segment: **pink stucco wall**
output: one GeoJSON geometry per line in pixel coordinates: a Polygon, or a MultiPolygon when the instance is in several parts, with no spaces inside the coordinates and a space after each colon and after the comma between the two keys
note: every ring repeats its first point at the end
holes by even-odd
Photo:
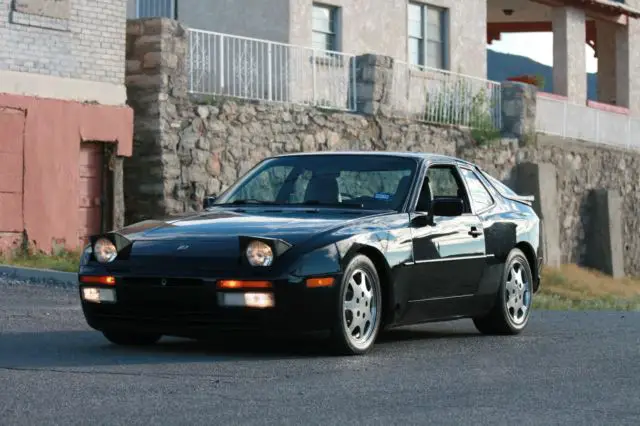
{"type": "MultiPolygon", "coordinates": [[[[132,152],[133,110],[125,106],[108,106],[4,94],[0,94],[0,107],[25,111],[25,120],[23,142],[23,210],[6,205],[0,206],[0,222],[21,223],[30,241],[42,250],[49,251],[55,243],[63,242],[69,248],[75,248],[78,241],[79,216],[78,211],[80,144],[84,141],[98,141],[117,144],[117,153],[121,156],[130,156],[132,152]]],[[[0,251],[20,241],[22,233],[0,231],[0,251]]],[[[0,163],[0,170],[9,165],[0,163]]]]}

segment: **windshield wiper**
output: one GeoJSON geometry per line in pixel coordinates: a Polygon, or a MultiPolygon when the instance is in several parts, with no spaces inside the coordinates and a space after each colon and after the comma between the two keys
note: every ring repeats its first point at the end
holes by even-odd
{"type": "Polygon", "coordinates": [[[274,205],[279,203],[277,203],[272,201],[253,199],[238,199],[231,202],[225,203],[215,204],[219,206],[222,205],[238,205],[257,204],[274,205]]]}
{"type": "Polygon", "coordinates": [[[314,205],[327,206],[336,207],[357,208],[364,208],[364,205],[361,203],[338,202],[321,202],[318,200],[308,200],[301,203],[292,203],[292,205],[298,204],[301,205],[314,205]]]}

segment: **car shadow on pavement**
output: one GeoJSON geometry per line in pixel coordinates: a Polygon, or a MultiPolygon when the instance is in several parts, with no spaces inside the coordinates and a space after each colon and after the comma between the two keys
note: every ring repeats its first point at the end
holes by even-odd
{"type": "MultiPolygon", "coordinates": [[[[213,337],[205,341],[171,338],[165,337],[155,345],[143,347],[124,347],[111,344],[98,332],[90,330],[71,331],[17,332],[0,333],[0,368],[30,369],[37,368],[111,366],[116,365],[189,363],[287,359],[322,357],[334,356],[324,335],[296,336],[261,336],[249,335],[234,337],[223,336],[213,337]]],[[[401,345],[408,341],[418,342],[444,338],[471,338],[478,335],[465,329],[453,328],[442,330],[425,329],[413,327],[393,329],[380,334],[376,347],[385,351],[395,343],[401,345]]]]}

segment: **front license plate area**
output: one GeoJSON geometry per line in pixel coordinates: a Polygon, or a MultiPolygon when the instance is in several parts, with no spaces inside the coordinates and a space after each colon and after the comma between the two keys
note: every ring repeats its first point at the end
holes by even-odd
{"type": "Polygon", "coordinates": [[[205,286],[186,282],[181,283],[174,280],[143,280],[139,282],[129,279],[119,290],[121,302],[141,313],[149,313],[167,315],[184,313],[209,312],[216,307],[215,294],[211,293],[205,286]]]}

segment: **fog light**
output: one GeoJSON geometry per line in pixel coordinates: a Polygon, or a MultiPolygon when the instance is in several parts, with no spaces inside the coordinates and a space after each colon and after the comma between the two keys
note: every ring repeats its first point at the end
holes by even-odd
{"type": "Polygon", "coordinates": [[[83,287],[82,292],[84,300],[89,302],[96,303],[116,303],[116,298],[115,289],[105,288],[83,287]]]}
{"type": "Polygon", "coordinates": [[[219,294],[219,300],[221,305],[225,306],[234,307],[269,308],[275,307],[275,299],[273,293],[252,293],[223,293],[219,294]]]}

